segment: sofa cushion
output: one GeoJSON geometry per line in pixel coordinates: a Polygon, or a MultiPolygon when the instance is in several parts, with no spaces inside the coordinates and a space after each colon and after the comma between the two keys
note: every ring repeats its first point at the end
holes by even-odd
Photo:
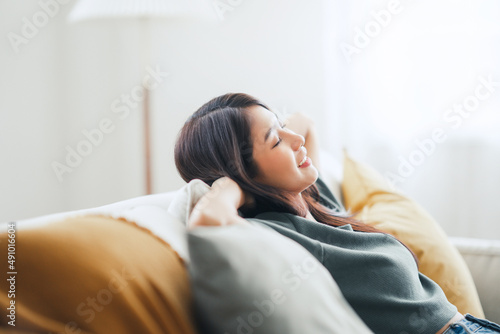
{"type": "Polygon", "coordinates": [[[194,298],[195,312],[198,321],[200,333],[251,333],[256,334],[283,333],[292,334],[315,333],[371,333],[345,300],[336,284],[326,269],[305,249],[299,244],[267,227],[249,222],[245,224],[213,227],[198,227],[188,232],[188,243],[191,262],[189,266],[194,298]]]}
{"type": "MultiPolygon", "coordinates": [[[[32,228],[18,229],[15,234],[15,299],[9,299],[7,293],[10,288],[6,279],[0,280],[0,307],[5,311],[11,300],[15,300],[16,313],[15,330],[62,333],[70,332],[95,333],[195,333],[191,313],[191,294],[187,272],[182,259],[167,243],[146,229],[126,220],[101,216],[78,216],[32,228]]],[[[3,228],[0,237],[0,245],[7,245],[8,235],[3,228]]],[[[8,326],[10,319],[4,316],[0,320],[0,326],[8,326]]],[[[7,260],[7,247],[1,247],[0,257],[7,260]]]]}
{"type": "Polygon", "coordinates": [[[484,315],[470,271],[457,249],[450,243],[444,231],[437,223],[419,204],[395,190],[377,171],[370,167],[354,160],[345,153],[344,164],[344,174],[342,189],[346,208],[355,214],[356,218],[396,237],[407,245],[416,255],[419,261],[419,271],[440,285],[450,302],[456,306],[461,314],[469,313],[482,318],[484,315]]]}
{"type": "Polygon", "coordinates": [[[450,237],[450,240],[459,251],[463,257],[471,271],[484,310],[485,316],[487,319],[496,323],[500,323],[500,309],[499,305],[500,297],[500,286],[499,282],[500,276],[500,240],[479,239],[458,237],[450,237]]]}

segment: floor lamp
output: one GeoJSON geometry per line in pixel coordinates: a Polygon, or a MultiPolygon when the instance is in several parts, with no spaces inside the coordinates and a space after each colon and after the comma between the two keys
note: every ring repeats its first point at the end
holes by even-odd
{"type": "MultiPolygon", "coordinates": [[[[216,14],[208,0],[78,0],[69,15],[68,20],[73,23],[90,20],[101,19],[134,18],[141,19],[143,27],[147,27],[149,22],[154,19],[171,19],[175,18],[213,21],[217,20],[216,14]]],[[[148,88],[143,85],[143,97],[142,112],[143,124],[144,158],[145,178],[146,194],[150,194],[153,192],[152,185],[152,162],[151,133],[150,126],[151,122],[150,103],[150,92],[148,88]]],[[[143,69],[148,65],[148,61],[152,52],[150,41],[151,30],[145,28],[142,42],[145,44],[143,48],[143,69]]]]}

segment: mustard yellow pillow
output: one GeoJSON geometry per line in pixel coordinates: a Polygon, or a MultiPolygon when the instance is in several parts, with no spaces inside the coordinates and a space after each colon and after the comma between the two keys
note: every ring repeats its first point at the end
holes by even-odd
{"type": "MultiPolygon", "coordinates": [[[[183,261],[169,245],[150,232],[126,220],[100,216],[76,217],[30,229],[19,229],[15,234],[15,297],[8,298],[8,293],[12,288],[6,279],[0,280],[0,307],[5,311],[15,300],[15,328],[7,323],[12,320],[3,313],[0,322],[0,332],[9,328],[9,332],[78,333],[82,334],[99,333],[165,333],[194,334],[196,331],[191,312],[191,293],[188,273],[183,261]]],[[[5,231],[0,232],[0,258],[7,260],[7,244],[9,237],[5,231]]]]}
{"type": "Polygon", "coordinates": [[[418,203],[394,190],[382,176],[375,170],[350,158],[346,153],[344,159],[344,177],[342,185],[342,190],[346,208],[354,214],[356,218],[396,237],[407,245],[416,255],[419,261],[420,272],[433,280],[442,288],[450,303],[454,304],[462,314],[470,313],[483,319],[484,315],[474,283],[468,267],[458,251],[449,241],[444,231],[437,223],[418,203]]]}

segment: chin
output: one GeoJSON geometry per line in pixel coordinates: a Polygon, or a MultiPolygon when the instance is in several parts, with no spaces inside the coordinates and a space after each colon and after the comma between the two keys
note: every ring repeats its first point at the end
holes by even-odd
{"type": "Polygon", "coordinates": [[[312,182],[311,184],[314,184],[317,180],[319,176],[319,173],[317,169],[312,165],[307,168],[310,168],[310,171],[312,182]]]}
{"type": "Polygon", "coordinates": [[[307,180],[305,183],[304,188],[301,192],[305,190],[314,184],[315,184],[319,176],[318,170],[314,169],[315,171],[313,174],[312,172],[310,176],[309,174],[306,180],[307,180]]]}

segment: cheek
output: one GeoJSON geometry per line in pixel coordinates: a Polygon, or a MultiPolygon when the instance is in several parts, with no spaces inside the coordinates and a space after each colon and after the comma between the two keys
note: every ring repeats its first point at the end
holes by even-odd
{"type": "Polygon", "coordinates": [[[277,165],[276,164],[280,161],[276,161],[278,160],[271,156],[260,160],[259,163],[259,169],[260,173],[259,174],[264,177],[268,177],[271,176],[275,173],[277,169],[277,165]]]}
{"type": "Polygon", "coordinates": [[[294,159],[289,154],[285,154],[280,152],[276,152],[275,154],[270,154],[263,162],[262,160],[263,165],[262,166],[264,170],[266,175],[271,175],[276,178],[285,177],[291,173],[295,171],[294,159]]]}
{"type": "Polygon", "coordinates": [[[297,170],[295,158],[293,154],[290,150],[286,150],[286,148],[276,147],[275,149],[268,152],[254,151],[254,160],[258,168],[258,174],[257,179],[263,181],[281,182],[280,180],[286,179],[298,172],[297,170]]]}

